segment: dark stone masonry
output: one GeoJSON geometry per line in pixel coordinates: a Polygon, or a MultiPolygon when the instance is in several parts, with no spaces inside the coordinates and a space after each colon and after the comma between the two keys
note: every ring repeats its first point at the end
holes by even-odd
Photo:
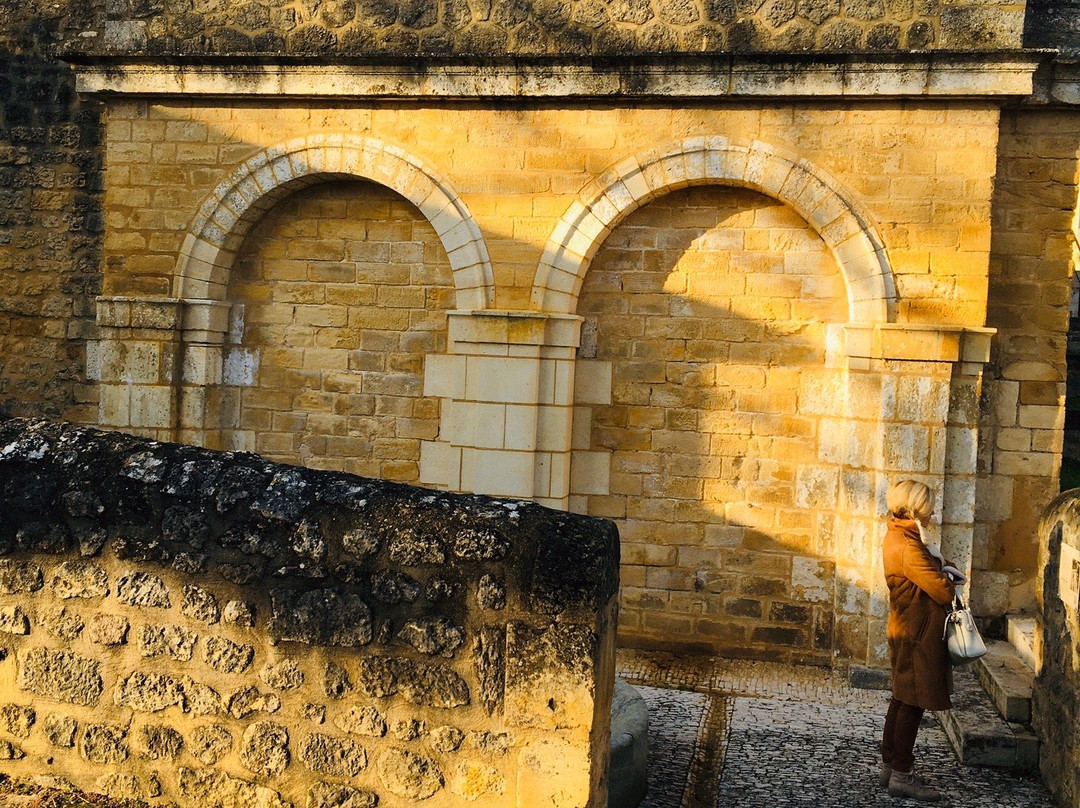
{"type": "Polygon", "coordinates": [[[566,731],[585,726],[593,749],[604,738],[611,684],[619,537],[610,522],[549,510],[535,504],[442,493],[333,473],[275,465],[249,454],[223,453],[63,425],[11,419],[0,421],[0,656],[14,686],[0,691],[0,730],[10,760],[118,796],[217,805],[256,799],[262,804],[375,805],[380,793],[421,801],[447,788],[468,798],[512,792],[520,759],[535,763],[534,744],[564,743],[566,756],[590,760],[590,745],[575,750],[566,731]],[[296,769],[307,772],[303,793],[296,793],[296,769]]]}

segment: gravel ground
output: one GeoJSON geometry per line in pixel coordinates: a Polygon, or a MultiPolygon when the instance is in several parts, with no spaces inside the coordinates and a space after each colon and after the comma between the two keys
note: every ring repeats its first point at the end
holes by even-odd
{"type": "MultiPolygon", "coordinates": [[[[641,808],[897,808],[921,803],[893,797],[877,786],[878,745],[887,703],[887,692],[855,689],[827,671],[762,663],[693,658],[637,651],[619,651],[619,674],[639,688],[650,709],[649,793],[641,808]]],[[[958,762],[939,724],[930,714],[924,720],[916,748],[918,770],[946,795],[941,804],[957,808],[1054,808],[1055,804],[1038,778],[1018,776],[992,769],[963,767],[958,762]]]]}

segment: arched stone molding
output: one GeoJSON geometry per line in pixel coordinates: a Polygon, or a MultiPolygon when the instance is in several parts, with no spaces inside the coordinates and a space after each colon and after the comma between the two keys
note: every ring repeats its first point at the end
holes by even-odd
{"type": "Polygon", "coordinates": [[[336,178],[370,179],[395,191],[415,205],[433,226],[450,260],[459,310],[486,310],[493,300],[493,275],[484,239],[467,208],[449,182],[421,160],[396,146],[371,137],[343,134],[314,134],[270,146],[248,159],[207,197],[191,224],[180,251],[173,284],[176,299],[224,301],[229,271],[244,237],[257,220],[281,198],[299,188],[336,178]]]}
{"type": "Polygon", "coordinates": [[[809,161],[757,140],[746,146],[731,143],[723,136],[693,138],[668,148],[658,149],[622,160],[585,187],[554,228],[537,269],[532,296],[534,308],[550,313],[574,313],[587,267],[608,234],[629,214],[661,195],[692,185],[723,184],[745,187],[787,203],[815,229],[832,252],[846,281],[850,322],[892,322],[895,318],[895,286],[883,242],[870,220],[840,183],[809,161]]]}

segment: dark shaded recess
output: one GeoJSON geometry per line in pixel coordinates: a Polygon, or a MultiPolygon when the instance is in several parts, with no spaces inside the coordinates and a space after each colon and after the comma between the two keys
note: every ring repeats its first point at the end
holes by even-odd
{"type": "Polygon", "coordinates": [[[1054,48],[1073,55],[1080,53],[1080,0],[1027,0],[1023,40],[1024,48],[1054,48]]]}
{"type": "Polygon", "coordinates": [[[43,4],[0,0],[0,267],[4,267],[3,288],[0,292],[0,414],[60,417],[76,404],[76,391],[84,379],[83,341],[79,320],[89,327],[94,317],[94,298],[101,293],[101,258],[103,162],[101,114],[98,103],[77,97],[73,70],[56,58],[59,50],[103,19],[104,2],[59,2],[43,4]],[[70,310],[58,316],[54,310],[58,297],[70,304],[70,310]],[[34,286],[28,290],[20,284],[25,272],[34,274],[34,286]],[[67,322],[68,330],[58,334],[54,324],[61,315],[67,322]],[[64,202],[39,205],[38,194],[64,202]],[[34,350],[25,351],[26,340],[34,340],[34,350]]]}
{"type": "Polygon", "coordinates": [[[1035,679],[1032,697],[1032,714],[1042,743],[1040,747],[1041,767],[1048,785],[1060,805],[1075,805],[1080,789],[1076,776],[1075,758],[1080,748],[1076,728],[1080,715],[1080,691],[1077,686],[1080,675],[1073,662],[1076,639],[1070,626],[1071,621],[1059,592],[1059,571],[1064,529],[1076,530],[1080,523],[1080,499],[1073,490],[1062,494],[1048,506],[1045,513],[1058,516],[1057,524],[1043,524],[1049,531],[1046,561],[1042,571],[1043,640],[1042,646],[1043,660],[1035,679]],[[1058,772],[1059,776],[1049,776],[1050,772],[1058,772]]]}

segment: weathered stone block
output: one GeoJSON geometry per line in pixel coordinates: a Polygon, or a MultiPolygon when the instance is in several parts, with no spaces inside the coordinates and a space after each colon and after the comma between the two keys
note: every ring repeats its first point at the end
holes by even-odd
{"type": "Polygon", "coordinates": [[[255,722],[246,729],[241,743],[240,758],[243,765],[251,771],[262,776],[271,777],[283,772],[289,764],[290,756],[288,749],[289,735],[287,730],[284,726],[270,722],[255,722]]]}
{"type": "Polygon", "coordinates": [[[466,735],[459,728],[447,725],[434,728],[429,734],[429,745],[436,751],[447,753],[456,751],[461,745],[466,735]]]}
{"type": "Polygon", "coordinates": [[[342,785],[320,782],[316,782],[309,790],[306,808],[375,808],[379,801],[377,793],[342,785]]]}
{"type": "Polygon", "coordinates": [[[64,607],[47,607],[39,611],[38,618],[39,625],[51,634],[61,640],[68,642],[73,641],[81,635],[85,627],[82,617],[76,613],[70,612],[64,607]]]}
{"type": "Polygon", "coordinates": [[[365,645],[372,640],[372,622],[370,609],[358,595],[333,589],[318,589],[305,592],[288,589],[271,590],[271,611],[270,632],[283,640],[328,645],[352,647],[365,645]]]}
{"type": "Polygon", "coordinates": [[[453,553],[457,558],[468,561],[485,561],[500,560],[505,557],[510,545],[509,541],[502,535],[494,530],[472,529],[463,529],[455,536],[453,542],[453,553]]]}
{"type": "Polygon", "coordinates": [[[389,541],[389,556],[392,562],[408,566],[413,566],[429,564],[443,564],[446,559],[446,551],[441,541],[435,536],[423,533],[408,525],[398,525],[389,541]]]}
{"type": "Polygon", "coordinates": [[[210,624],[216,623],[220,620],[221,612],[217,599],[212,593],[201,587],[193,585],[184,585],[183,590],[183,598],[181,604],[181,612],[194,619],[210,624]]]}
{"type": "Polygon", "coordinates": [[[242,719],[256,712],[275,713],[281,708],[280,698],[275,694],[263,694],[255,687],[247,687],[235,693],[229,700],[227,707],[227,712],[236,719],[242,719]]]}
{"type": "Polygon", "coordinates": [[[7,606],[0,609],[0,632],[17,635],[26,635],[30,633],[30,623],[28,617],[21,607],[17,606],[7,606]]]}
{"type": "Polygon", "coordinates": [[[397,634],[398,639],[422,653],[430,655],[438,655],[448,658],[452,658],[456,649],[463,644],[465,637],[464,628],[455,625],[446,617],[435,617],[408,621],[397,634]]]}
{"type": "Polygon", "coordinates": [[[100,672],[100,662],[71,653],[40,648],[33,648],[20,655],[19,662],[18,687],[47,698],[79,705],[96,706],[100,698],[104,685],[100,672]]]}
{"type": "Polygon", "coordinates": [[[416,601],[421,591],[421,584],[406,574],[399,571],[389,570],[383,570],[374,575],[372,581],[372,594],[384,603],[392,605],[403,602],[412,603],[416,601]]]}
{"type": "Polygon", "coordinates": [[[120,577],[117,583],[117,598],[126,605],[141,607],[168,608],[171,604],[168,591],[163,580],[159,577],[148,573],[138,572],[133,572],[120,577]]]}
{"type": "Polygon", "coordinates": [[[237,673],[246,671],[251,665],[254,658],[254,648],[249,645],[235,643],[227,639],[219,637],[208,637],[204,645],[204,661],[210,666],[223,673],[237,673]]]}
{"type": "Polygon", "coordinates": [[[291,804],[282,798],[279,792],[229,776],[223,772],[216,770],[196,770],[181,766],[178,772],[178,789],[181,796],[195,804],[212,808],[229,808],[240,805],[256,805],[262,808],[290,808],[291,804]]]}
{"type": "Polygon", "coordinates": [[[324,691],[329,698],[340,698],[354,689],[347,670],[333,662],[328,662],[324,670],[323,685],[324,691]]]}
{"type": "Polygon", "coordinates": [[[96,615],[91,618],[89,629],[89,636],[92,643],[110,646],[120,645],[126,643],[130,624],[126,617],[115,615],[96,615]]]}
{"type": "Polygon", "coordinates": [[[388,728],[386,720],[376,707],[369,705],[355,705],[347,711],[337,716],[333,723],[345,732],[370,737],[383,737],[387,732],[388,728]]]}
{"type": "Polygon", "coordinates": [[[102,724],[87,726],[79,742],[79,751],[85,759],[93,763],[113,765],[123,763],[129,757],[129,749],[126,743],[127,731],[124,727],[102,724]]]}
{"type": "Polygon", "coordinates": [[[193,631],[182,626],[161,626],[145,625],[139,628],[138,637],[138,646],[141,655],[145,657],[154,657],[164,655],[179,661],[189,661],[192,657],[194,648],[198,635],[193,631]]]}
{"type": "Polygon", "coordinates": [[[32,562],[17,562],[10,559],[0,559],[0,593],[8,594],[36,592],[43,587],[43,575],[41,567],[32,562]]]}
{"type": "Polygon", "coordinates": [[[68,716],[56,714],[47,715],[42,723],[43,730],[47,739],[52,745],[65,748],[74,747],[76,734],[78,726],[76,721],[68,716]]]}
{"type": "Polygon", "coordinates": [[[401,748],[392,748],[384,751],[378,759],[377,768],[380,779],[387,790],[398,796],[413,799],[427,799],[443,788],[445,781],[438,763],[433,759],[418,755],[401,748]]]}
{"type": "Polygon", "coordinates": [[[479,681],[479,698],[489,714],[493,714],[502,707],[504,696],[505,662],[505,638],[503,629],[496,626],[483,626],[480,631],[474,646],[473,655],[473,666],[479,681]]]}
{"type": "Polygon", "coordinates": [[[97,782],[97,791],[116,800],[143,800],[147,795],[139,778],[133,775],[120,773],[113,773],[102,776],[97,782]]]}
{"type": "Polygon", "coordinates": [[[425,726],[423,722],[417,719],[396,720],[390,730],[391,735],[399,741],[413,741],[421,737],[425,731],[425,726]]]}
{"type": "Polygon", "coordinates": [[[499,610],[504,609],[506,602],[505,583],[497,576],[490,574],[486,574],[481,577],[477,587],[477,603],[482,609],[499,610]]]}
{"type": "Polygon", "coordinates": [[[299,756],[306,767],[311,771],[340,777],[354,777],[367,767],[367,753],[361,745],[349,738],[337,738],[318,733],[313,733],[305,738],[300,745],[299,756]]]}
{"type": "Polygon", "coordinates": [[[182,680],[163,674],[150,674],[137,671],[130,674],[117,685],[115,696],[116,703],[120,706],[126,706],[142,712],[156,712],[171,706],[179,706],[184,704],[185,690],[182,680]]]}
{"type": "Polygon", "coordinates": [[[213,724],[194,728],[188,749],[201,762],[207,765],[212,765],[232,749],[233,741],[232,735],[224,726],[213,724]]]}
{"type": "Polygon", "coordinates": [[[225,621],[241,626],[250,628],[255,626],[256,614],[256,610],[254,604],[242,601],[231,600],[227,602],[222,614],[225,621]]]}
{"type": "Polygon", "coordinates": [[[188,677],[184,677],[181,681],[184,697],[184,710],[198,715],[215,715],[221,712],[223,708],[222,698],[218,692],[209,686],[195,681],[188,677]]]}
{"type": "Polygon", "coordinates": [[[306,676],[295,660],[288,659],[273,665],[268,665],[261,670],[259,674],[260,678],[269,686],[277,689],[288,690],[299,688],[304,682],[306,676]]]}
{"type": "Polygon", "coordinates": [[[0,708],[0,723],[7,732],[21,738],[28,737],[36,719],[36,713],[33,707],[13,704],[7,704],[0,708]]]}
{"type": "Polygon", "coordinates": [[[171,727],[159,725],[148,725],[141,728],[140,737],[143,757],[152,760],[174,760],[180,753],[184,744],[183,736],[171,727]]]}

